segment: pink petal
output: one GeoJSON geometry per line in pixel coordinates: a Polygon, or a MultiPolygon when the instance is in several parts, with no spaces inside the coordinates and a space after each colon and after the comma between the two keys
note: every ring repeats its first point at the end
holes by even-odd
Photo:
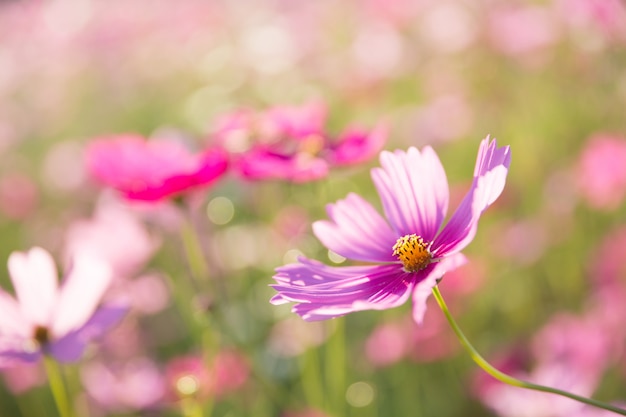
{"type": "Polygon", "coordinates": [[[41,248],[35,247],[26,253],[14,252],[10,255],[8,262],[8,268],[23,316],[32,324],[46,326],[48,325],[58,296],[58,281],[56,267],[50,254],[41,248]]]}
{"type": "Polygon", "coordinates": [[[415,276],[404,272],[398,265],[387,265],[360,267],[330,267],[312,260],[300,259],[301,263],[288,265],[277,269],[278,274],[274,277],[279,284],[273,286],[279,293],[270,301],[275,304],[282,304],[290,301],[297,302],[292,311],[302,316],[304,320],[310,321],[323,320],[344,315],[351,312],[371,309],[380,310],[399,306],[407,300],[414,286],[415,276]]]}
{"type": "Polygon", "coordinates": [[[381,123],[370,132],[363,131],[359,129],[351,128],[342,133],[337,140],[337,144],[331,152],[329,159],[332,164],[342,165],[355,164],[366,162],[382,149],[388,137],[388,128],[386,124],[381,123]]]}
{"type": "Polygon", "coordinates": [[[420,152],[415,148],[411,148],[406,152],[398,151],[394,153],[382,152],[380,158],[382,168],[376,168],[372,170],[372,177],[382,201],[384,210],[387,218],[399,236],[415,233],[427,241],[432,241],[443,221],[447,210],[449,195],[447,179],[441,163],[432,148],[426,147],[420,152]]]}
{"type": "Polygon", "coordinates": [[[444,275],[444,274],[460,267],[467,262],[467,258],[463,255],[459,253],[445,258],[435,264],[435,267],[429,272],[428,276],[417,284],[413,292],[413,318],[420,325],[423,321],[424,315],[427,309],[426,302],[432,291],[432,289],[444,275]]]}
{"type": "Polygon", "coordinates": [[[243,177],[252,180],[264,180],[275,179],[296,182],[305,182],[324,178],[328,173],[328,166],[327,162],[320,158],[315,157],[305,153],[297,154],[289,156],[281,156],[262,150],[253,150],[244,155],[236,164],[239,171],[243,177]]]}
{"type": "Polygon", "coordinates": [[[475,167],[473,184],[458,208],[442,231],[435,240],[432,251],[437,257],[462,250],[475,236],[479,219],[484,210],[490,206],[499,196],[503,191],[511,159],[510,147],[497,148],[497,144],[495,139],[489,142],[489,136],[481,142],[475,167]]]}
{"type": "Polygon", "coordinates": [[[57,307],[55,311],[51,328],[52,334],[58,338],[83,325],[90,319],[112,279],[112,273],[109,265],[99,259],[85,254],[76,257],[73,267],[65,281],[61,290],[57,307]]]}
{"type": "Polygon", "coordinates": [[[0,290],[0,335],[7,336],[12,336],[29,337],[32,329],[31,323],[22,315],[19,304],[8,294],[2,290],[0,290]]]}
{"type": "Polygon", "coordinates": [[[327,205],[327,211],[331,221],[318,221],[313,224],[313,231],[318,238],[326,247],[340,255],[349,259],[373,262],[392,262],[396,261],[392,254],[392,248],[397,239],[394,233],[386,222],[372,206],[358,195],[351,193],[344,200],[340,200],[336,203],[327,205]]]}

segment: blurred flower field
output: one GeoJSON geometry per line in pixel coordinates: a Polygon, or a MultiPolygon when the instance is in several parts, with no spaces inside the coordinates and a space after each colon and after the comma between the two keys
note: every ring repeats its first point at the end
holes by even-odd
{"type": "Polygon", "coordinates": [[[412,416],[592,417],[616,414],[555,395],[503,384],[483,372],[470,358],[429,291],[436,281],[454,318],[482,356],[506,374],[625,408],[626,396],[626,6],[623,0],[367,0],[319,1],[9,0],[0,2],[0,258],[5,263],[0,278],[0,417],[209,416],[343,417],[412,416]],[[373,283],[394,278],[403,285],[374,292],[373,283]],[[398,226],[402,221],[418,224],[420,231],[398,226]],[[421,255],[405,255],[409,244],[421,255]]]}

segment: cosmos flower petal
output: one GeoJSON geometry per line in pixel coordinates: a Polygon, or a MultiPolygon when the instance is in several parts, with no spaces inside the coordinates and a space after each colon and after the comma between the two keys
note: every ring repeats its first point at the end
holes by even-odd
{"type": "Polygon", "coordinates": [[[26,340],[24,338],[6,337],[0,337],[0,369],[7,367],[11,367],[23,362],[33,363],[38,361],[41,355],[41,350],[34,348],[31,350],[25,348],[25,344],[26,340]]]}
{"type": "Polygon", "coordinates": [[[112,279],[112,273],[108,264],[95,257],[85,254],[76,257],[73,266],[62,287],[57,307],[50,330],[55,337],[61,337],[87,322],[100,302],[112,279]]]}
{"type": "Polygon", "coordinates": [[[31,324],[21,313],[19,305],[14,298],[4,291],[0,289],[0,335],[9,336],[19,335],[23,337],[29,336],[27,333],[31,326],[31,324]]]}
{"type": "Polygon", "coordinates": [[[381,153],[380,160],[382,168],[376,168],[372,170],[372,178],[380,196],[386,216],[399,237],[410,234],[417,234],[427,241],[432,241],[440,227],[447,211],[449,196],[449,191],[446,175],[439,159],[433,149],[427,146],[421,152],[412,146],[407,152],[397,151],[393,153],[385,151],[381,153]]]}
{"type": "Polygon", "coordinates": [[[327,176],[329,169],[328,163],[324,160],[304,153],[300,155],[289,158],[273,154],[264,150],[252,150],[240,157],[236,163],[236,167],[243,177],[249,180],[264,180],[271,179],[292,181],[297,183],[310,181],[319,179],[327,176]]]}
{"type": "Polygon", "coordinates": [[[103,306],[96,310],[89,320],[80,327],[66,334],[62,337],[50,344],[49,349],[50,354],[56,359],[61,362],[73,362],[79,360],[88,344],[92,341],[99,338],[113,326],[117,324],[124,316],[128,310],[125,306],[111,306],[103,306]]]}
{"type": "Polygon", "coordinates": [[[8,268],[22,313],[32,324],[46,326],[49,322],[58,294],[58,282],[56,266],[50,254],[43,249],[35,247],[26,252],[13,252],[8,259],[8,268]]]}
{"type": "Polygon", "coordinates": [[[467,259],[463,254],[457,253],[443,259],[439,262],[435,264],[434,268],[429,272],[428,276],[417,284],[413,291],[413,318],[418,324],[422,323],[427,308],[425,303],[432,292],[432,289],[443,276],[446,273],[458,268],[467,263],[467,259]]]}
{"type": "Polygon", "coordinates": [[[318,239],[329,249],[346,258],[357,260],[383,262],[391,262],[396,261],[392,254],[392,248],[397,239],[388,224],[372,206],[358,195],[350,193],[344,200],[340,200],[336,203],[327,205],[327,210],[330,221],[318,221],[313,224],[313,230],[318,239]]]}
{"type": "Polygon", "coordinates": [[[414,284],[412,279],[397,265],[390,265],[346,267],[330,267],[309,259],[301,259],[299,264],[292,264],[278,269],[276,279],[279,284],[272,286],[280,293],[270,301],[275,304],[282,304],[289,301],[299,303],[294,306],[293,311],[308,321],[322,320],[347,314],[351,312],[370,309],[379,310],[391,308],[403,304],[409,297],[414,284]]]}
{"type": "Polygon", "coordinates": [[[509,146],[498,148],[495,139],[489,142],[489,135],[481,143],[477,157],[472,186],[449,221],[433,243],[432,250],[438,256],[460,251],[474,238],[480,216],[499,196],[503,191],[511,160],[511,154],[509,146]]]}
{"type": "Polygon", "coordinates": [[[333,147],[329,155],[329,160],[333,163],[339,165],[348,165],[362,163],[369,160],[382,149],[387,140],[389,129],[386,123],[380,123],[370,132],[355,128],[347,128],[337,139],[337,145],[333,147]]]}
{"type": "Polygon", "coordinates": [[[228,155],[223,149],[208,149],[200,154],[191,153],[178,141],[157,139],[149,141],[139,135],[129,134],[122,134],[97,139],[91,142],[86,149],[86,168],[93,178],[103,184],[116,189],[125,197],[131,200],[156,201],[182,193],[190,189],[208,186],[214,182],[226,171],[228,163],[228,155]]]}

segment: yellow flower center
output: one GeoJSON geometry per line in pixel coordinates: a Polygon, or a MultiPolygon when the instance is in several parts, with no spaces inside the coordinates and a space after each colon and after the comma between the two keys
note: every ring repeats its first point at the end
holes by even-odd
{"type": "Polygon", "coordinates": [[[399,238],[393,247],[393,255],[397,257],[403,264],[404,270],[407,272],[416,272],[425,269],[432,261],[432,255],[430,251],[430,244],[428,244],[419,236],[415,234],[411,234],[399,238]]]}

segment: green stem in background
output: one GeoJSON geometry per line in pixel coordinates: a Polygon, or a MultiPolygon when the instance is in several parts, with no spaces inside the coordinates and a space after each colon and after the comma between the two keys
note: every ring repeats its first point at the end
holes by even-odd
{"type": "Polygon", "coordinates": [[[191,219],[184,219],[181,228],[181,236],[186,254],[188,259],[190,269],[194,279],[200,281],[208,280],[209,276],[209,268],[205,258],[199,238],[194,229],[191,219]]]}
{"type": "Polygon", "coordinates": [[[57,362],[52,358],[44,354],[43,358],[44,366],[56,406],[59,413],[60,417],[74,417],[70,406],[69,399],[66,388],[60,368],[57,362]]]}
{"type": "Polygon", "coordinates": [[[301,381],[304,394],[307,404],[324,410],[326,409],[325,392],[322,379],[320,357],[320,347],[310,347],[301,357],[301,381]]]}
{"type": "Polygon", "coordinates": [[[346,416],[345,406],[346,402],[345,398],[346,390],[346,361],[345,318],[342,317],[330,322],[335,325],[334,330],[326,344],[326,352],[325,370],[326,376],[326,390],[329,394],[332,410],[337,416],[346,416]]]}
{"type": "Polygon", "coordinates": [[[559,395],[578,401],[582,403],[600,408],[626,416],[626,410],[614,406],[606,403],[557,389],[520,380],[504,373],[495,368],[480,355],[468,340],[450,313],[446,304],[437,286],[434,286],[432,290],[436,300],[453,330],[463,346],[475,363],[491,376],[504,383],[514,386],[559,395]]]}

